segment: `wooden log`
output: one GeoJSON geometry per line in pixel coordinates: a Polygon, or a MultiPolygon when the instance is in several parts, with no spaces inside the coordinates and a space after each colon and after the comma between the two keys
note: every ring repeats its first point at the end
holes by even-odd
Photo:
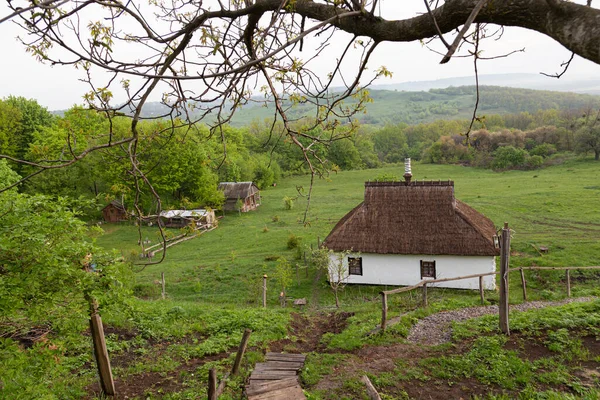
{"type": "Polygon", "coordinates": [[[385,331],[387,319],[387,295],[385,292],[381,292],[382,298],[382,310],[381,331],[385,331]]]}
{"type": "Polygon", "coordinates": [[[265,273],[263,276],[263,308],[266,308],[267,304],[267,276],[265,273]]]}
{"type": "Polygon", "coordinates": [[[484,288],[483,276],[480,276],[479,279],[479,289],[480,297],[482,305],[486,304],[485,303],[484,288]]]}
{"type": "Polygon", "coordinates": [[[104,394],[108,396],[115,396],[115,387],[108,353],[104,334],[102,321],[100,316],[98,313],[98,306],[96,300],[91,300],[90,305],[90,309],[91,313],[90,318],[90,327],[96,361],[100,379],[101,387],[104,394]]]}
{"type": "Polygon", "coordinates": [[[366,375],[361,376],[361,381],[365,384],[367,392],[367,394],[370,400],[381,400],[381,398],[377,391],[369,379],[366,375]]]}
{"type": "Polygon", "coordinates": [[[165,276],[164,272],[161,272],[161,276],[162,290],[162,299],[165,299],[166,295],[165,286],[165,276]]]}
{"type": "Polygon", "coordinates": [[[240,364],[241,364],[242,359],[246,350],[250,335],[253,332],[249,329],[246,329],[243,334],[242,339],[239,346],[231,373],[232,376],[234,376],[238,373],[240,364]]]}
{"type": "Polygon", "coordinates": [[[230,374],[228,373],[226,373],[223,377],[218,386],[216,389],[216,397],[220,396],[224,390],[228,380],[230,374]]]}
{"type": "Polygon", "coordinates": [[[216,372],[214,368],[209,369],[208,396],[208,400],[217,400],[217,377],[216,372]]]}
{"type": "Polygon", "coordinates": [[[523,298],[524,301],[527,301],[527,293],[526,282],[523,268],[520,268],[520,274],[522,286],[523,298]]]}
{"type": "Polygon", "coordinates": [[[508,336],[510,333],[508,316],[509,314],[509,305],[508,301],[509,297],[509,285],[508,280],[510,249],[510,230],[507,223],[505,222],[502,232],[501,243],[501,259],[500,282],[499,320],[499,324],[501,331],[508,336]]]}
{"type": "Polygon", "coordinates": [[[427,291],[427,283],[424,283],[422,287],[422,294],[423,298],[422,301],[423,303],[423,307],[427,307],[428,306],[427,291]]]}
{"type": "Polygon", "coordinates": [[[571,286],[570,275],[570,271],[568,268],[566,271],[566,277],[567,293],[567,297],[571,297],[571,286]]]}

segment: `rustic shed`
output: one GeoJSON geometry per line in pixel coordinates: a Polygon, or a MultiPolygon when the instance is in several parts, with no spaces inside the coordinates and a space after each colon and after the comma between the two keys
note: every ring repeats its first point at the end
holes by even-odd
{"type": "Polygon", "coordinates": [[[223,182],[218,185],[218,190],[223,191],[225,198],[225,202],[222,208],[227,211],[237,211],[237,204],[238,200],[241,200],[241,212],[247,212],[256,209],[261,203],[260,192],[257,186],[252,182],[223,182]]]}
{"type": "Polygon", "coordinates": [[[213,210],[199,209],[195,209],[193,210],[174,210],[162,211],[160,214],[160,221],[163,226],[175,228],[180,228],[190,226],[196,229],[209,229],[217,225],[217,220],[213,210]]]}
{"type": "Polygon", "coordinates": [[[113,200],[107,205],[102,209],[103,218],[105,222],[117,222],[124,221],[128,220],[127,212],[123,204],[117,200],[113,200]]]}
{"type": "MultiPolygon", "coordinates": [[[[430,181],[408,182],[366,182],[364,201],[343,217],[324,241],[324,246],[336,252],[352,250],[356,255],[350,255],[344,260],[348,283],[395,285],[413,285],[424,279],[440,279],[495,271],[495,257],[498,253],[493,240],[496,230],[491,220],[454,197],[454,183],[450,181],[430,181]]],[[[458,288],[478,288],[478,278],[443,283],[439,286],[458,288]]],[[[484,277],[485,288],[495,288],[495,276],[484,277]]]]}

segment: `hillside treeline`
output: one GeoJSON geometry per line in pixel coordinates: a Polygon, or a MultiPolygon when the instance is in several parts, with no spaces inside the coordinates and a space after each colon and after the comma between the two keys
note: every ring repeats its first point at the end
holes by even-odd
{"type": "MultiPolygon", "coordinates": [[[[506,115],[490,115],[477,121],[467,138],[468,120],[440,120],[418,125],[398,124],[379,127],[364,125],[344,139],[316,144],[311,149],[328,170],[347,170],[379,167],[384,164],[401,162],[407,157],[430,163],[458,163],[496,169],[521,168],[538,168],[558,154],[568,152],[593,153],[597,160],[600,155],[600,123],[596,112],[544,110],[533,113],[524,112],[506,115]]],[[[140,136],[138,152],[139,169],[144,170],[166,207],[219,207],[224,199],[216,187],[219,181],[255,181],[260,188],[270,186],[283,176],[307,173],[308,166],[300,149],[285,139],[281,125],[255,121],[242,129],[226,126],[218,131],[211,131],[204,125],[188,126],[181,121],[147,120],[138,125],[140,136]]],[[[68,162],[88,148],[104,144],[110,131],[113,141],[124,137],[130,131],[130,120],[126,117],[108,118],[100,113],[76,107],[59,116],[52,115],[34,100],[10,97],[0,101],[0,154],[29,161],[58,164],[68,162]]],[[[51,169],[33,177],[20,187],[20,192],[58,196],[101,198],[103,203],[115,198],[127,202],[133,202],[135,182],[132,177],[130,160],[124,147],[118,146],[92,152],[82,159],[66,168],[51,169]]],[[[157,205],[149,192],[141,192],[141,203],[146,213],[153,213],[157,205]]],[[[22,177],[37,171],[36,166],[10,163],[10,168],[22,177]]],[[[325,133],[311,131],[312,135],[326,137],[325,133]]]]}

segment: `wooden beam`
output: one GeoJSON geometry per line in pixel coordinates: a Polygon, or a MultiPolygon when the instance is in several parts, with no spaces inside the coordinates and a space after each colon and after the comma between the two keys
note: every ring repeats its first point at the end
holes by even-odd
{"type": "Polygon", "coordinates": [[[217,379],[216,372],[214,368],[209,369],[208,394],[208,400],[217,400],[217,379]]]}
{"type": "Polygon", "coordinates": [[[381,398],[377,391],[369,379],[366,375],[361,376],[361,381],[365,384],[367,392],[367,394],[370,400],[381,400],[381,398]]]}
{"type": "Polygon", "coordinates": [[[571,297],[571,286],[570,275],[570,271],[568,268],[566,271],[566,277],[567,293],[567,297],[571,297]]]}
{"type": "Polygon", "coordinates": [[[526,282],[524,274],[523,268],[520,268],[520,274],[522,286],[523,300],[526,301],[527,301],[527,293],[526,282]]]}
{"type": "Polygon", "coordinates": [[[382,291],[381,293],[382,297],[382,310],[381,331],[385,331],[387,319],[387,295],[386,293],[382,291]]]}
{"type": "Polygon", "coordinates": [[[231,373],[232,376],[234,376],[238,373],[240,364],[241,364],[242,359],[246,350],[250,335],[253,332],[249,329],[246,329],[243,334],[242,339],[237,352],[236,357],[231,373]]]}
{"type": "Polygon", "coordinates": [[[480,295],[481,303],[483,306],[485,304],[484,287],[483,276],[480,276],[479,279],[479,291],[480,295]]]}
{"type": "Polygon", "coordinates": [[[90,303],[91,316],[90,314],[90,327],[93,343],[95,357],[100,379],[101,387],[104,394],[110,396],[115,396],[115,387],[108,353],[104,334],[102,321],[98,311],[98,306],[96,300],[92,300],[90,303]]]}
{"type": "Polygon", "coordinates": [[[500,281],[499,321],[499,325],[502,332],[507,335],[510,334],[508,314],[509,316],[509,284],[508,280],[509,272],[510,242],[510,230],[506,221],[502,230],[501,245],[501,258],[500,281]]]}
{"type": "Polygon", "coordinates": [[[422,293],[423,299],[422,297],[423,307],[427,307],[428,306],[427,291],[427,283],[424,283],[422,287],[422,293]]]}
{"type": "Polygon", "coordinates": [[[266,308],[267,306],[267,276],[265,273],[263,276],[263,294],[262,292],[263,298],[263,308],[266,308]]]}

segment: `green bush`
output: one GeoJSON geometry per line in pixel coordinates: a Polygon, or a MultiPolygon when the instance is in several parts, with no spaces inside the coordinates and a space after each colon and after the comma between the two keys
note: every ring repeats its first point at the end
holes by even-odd
{"type": "Polygon", "coordinates": [[[133,288],[133,293],[136,297],[150,299],[159,297],[161,293],[159,286],[155,284],[143,283],[145,284],[136,284],[133,288]]]}
{"type": "Polygon", "coordinates": [[[301,241],[301,238],[293,234],[292,234],[288,237],[287,244],[287,248],[291,250],[296,248],[300,245],[301,241]]]}

